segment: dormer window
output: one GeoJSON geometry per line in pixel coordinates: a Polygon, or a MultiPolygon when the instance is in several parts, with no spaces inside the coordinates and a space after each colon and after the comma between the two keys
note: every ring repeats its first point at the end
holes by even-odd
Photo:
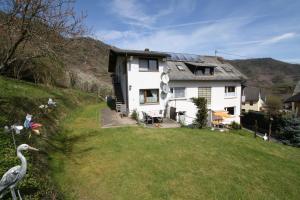
{"type": "Polygon", "coordinates": [[[158,70],[158,60],[156,59],[144,59],[140,58],[139,61],[139,71],[144,72],[157,72],[158,70]]]}
{"type": "Polygon", "coordinates": [[[209,76],[210,76],[214,74],[214,68],[212,67],[197,67],[195,71],[195,75],[200,76],[204,76],[202,75],[209,76]]]}

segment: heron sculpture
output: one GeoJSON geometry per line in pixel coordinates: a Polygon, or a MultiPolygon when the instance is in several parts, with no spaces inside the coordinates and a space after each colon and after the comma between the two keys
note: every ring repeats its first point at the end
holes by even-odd
{"type": "MultiPolygon", "coordinates": [[[[13,200],[17,200],[15,189],[16,185],[22,180],[26,173],[27,169],[27,163],[26,158],[22,155],[21,151],[27,150],[31,150],[38,151],[38,149],[32,147],[26,144],[21,144],[23,145],[19,145],[17,149],[17,156],[21,161],[21,165],[20,165],[13,167],[10,169],[5,173],[0,181],[0,199],[3,197],[6,192],[8,192],[8,188],[11,192],[11,193],[13,200]]],[[[20,194],[18,190],[18,195],[20,199],[22,199],[20,194]]]]}

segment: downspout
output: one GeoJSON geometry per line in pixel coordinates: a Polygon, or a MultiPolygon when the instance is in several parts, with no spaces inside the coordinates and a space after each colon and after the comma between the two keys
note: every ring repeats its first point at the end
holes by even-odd
{"type": "Polygon", "coordinates": [[[125,59],[125,61],[126,65],[125,63],[126,77],[126,107],[128,115],[129,115],[129,97],[128,92],[129,94],[128,79],[128,58],[127,60],[128,56],[126,52],[125,59]]]}

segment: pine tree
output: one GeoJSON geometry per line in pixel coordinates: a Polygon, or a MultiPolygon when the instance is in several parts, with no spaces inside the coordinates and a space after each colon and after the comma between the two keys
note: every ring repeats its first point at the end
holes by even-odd
{"type": "Polygon", "coordinates": [[[193,98],[193,102],[196,106],[198,110],[196,115],[196,119],[194,120],[194,124],[195,124],[197,128],[202,128],[206,127],[207,123],[207,115],[208,117],[207,111],[208,113],[207,106],[207,100],[205,98],[201,98],[202,97],[198,98],[193,98]]]}
{"type": "Polygon", "coordinates": [[[298,118],[285,118],[284,120],[283,118],[283,123],[281,128],[281,132],[284,137],[285,138],[289,140],[291,144],[292,144],[296,146],[300,147],[300,119],[298,118]]]}

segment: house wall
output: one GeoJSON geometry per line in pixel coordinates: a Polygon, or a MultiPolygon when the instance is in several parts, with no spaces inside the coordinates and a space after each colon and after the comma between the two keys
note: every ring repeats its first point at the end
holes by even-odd
{"type": "Polygon", "coordinates": [[[161,76],[163,72],[163,68],[166,66],[166,62],[159,60],[158,64],[159,66],[159,71],[157,72],[140,72],[139,69],[139,59],[135,57],[132,58],[134,59],[128,59],[128,94],[129,101],[128,103],[129,113],[131,113],[135,110],[140,111],[154,111],[165,110],[165,99],[162,99],[161,90],[161,76]],[[159,103],[153,104],[146,104],[144,105],[139,103],[139,93],[140,89],[159,89],[159,103]]]}
{"type": "MultiPolygon", "coordinates": [[[[233,121],[240,123],[241,97],[241,84],[238,82],[220,82],[186,81],[173,81],[169,83],[170,87],[186,87],[186,98],[172,99],[169,94],[168,98],[169,102],[168,103],[168,110],[171,107],[175,107],[177,112],[185,111],[185,124],[191,124],[196,116],[197,109],[193,102],[192,102],[191,98],[198,97],[198,87],[211,87],[211,104],[207,107],[213,111],[217,111],[224,110],[225,107],[235,107],[235,115],[231,118],[226,120],[227,123],[231,123],[233,121]],[[225,97],[225,86],[236,86],[236,97],[225,97]]],[[[167,114],[170,115],[169,111],[167,114]]]]}
{"type": "Polygon", "coordinates": [[[164,68],[168,64],[162,60],[159,60],[159,72],[139,72],[139,59],[135,57],[128,58],[126,62],[128,78],[122,69],[126,69],[124,65],[125,58],[119,57],[117,60],[117,68],[116,73],[120,79],[124,99],[126,98],[126,94],[128,91],[128,102],[127,100],[129,115],[136,109],[139,113],[142,111],[159,111],[161,110],[166,111],[166,116],[170,118],[170,107],[175,107],[177,112],[180,111],[185,111],[184,122],[187,125],[192,123],[196,116],[197,108],[191,100],[194,97],[198,97],[198,87],[211,87],[211,105],[208,105],[208,109],[215,111],[224,110],[225,107],[235,107],[235,115],[226,121],[229,123],[232,121],[240,122],[241,98],[241,82],[215,81],[174,81],[168,83],[170,87],[186,87],[186,98],[176,99],[171,98],[171,94],[169,94],[164,98],[162,98],[161,77],[164,68]],[[159,89],[159,103],[153,104],[140,104],[139,99],[139,93],[140,89],[159,89]],[[225,86],[236,86],[236,97],[225,97],[225,86]],[[127,79],[129,83],[126,85],[127,79]]]}
{"type": "Polygon", "coordinates": [[[246,101],[244,105],[242,105],[242,109],[243,109],[247,112],[251,110],[254,111],[261,111],[261,110],[263,107],[265,103],[264,102],[262,99],[259,99],[259,100],[255,102],[254,100],[253,102],[253,106],[252,104],[251,106],[249,101],[246,101]]]}

